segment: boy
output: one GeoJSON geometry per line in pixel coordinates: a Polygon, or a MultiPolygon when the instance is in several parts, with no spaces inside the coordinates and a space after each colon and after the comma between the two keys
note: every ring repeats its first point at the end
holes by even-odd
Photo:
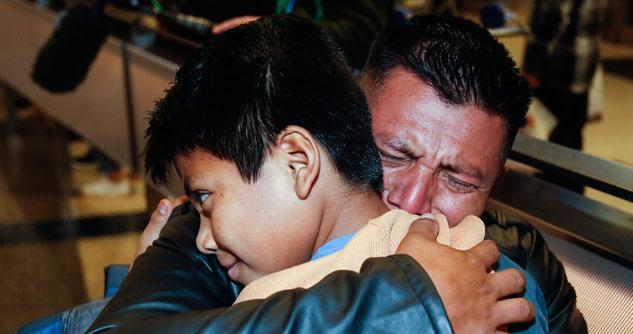
{"type": "Polygon", "coordinates": [[[342,56],[333,48],[329,37],[308,23],[281,17],[268,17],[228,32],[216,38],[178,72],[175,84],[158,104],[147,132],[146,166],[154,181],[165,181],[171,166],[175,168],[184,181],[186,191],[201,216],[197,245],[202,252],[215,253],[233,280],[246,285],[269,274],[307,262],[324,248],[339,249],[371,219],[412,221],[418,217],[398,210],[389,211],[381,201],[382,177],[380,157],[372,139],[370,114],[363,95],[349,71],[342,56]]]}
{"type": "Polygon", "coordinates": [[[356,231],[370,220],[388,211],[379,197],[382,185],[381,160],[372,138],[370,116],[365,99],[340,54],[330,46],[330,38],[309,23],[289,18],[268,17],[216,37],[178,72],[175,83],[156,107],[147,131],[146,165],[153,180],[162,182],[173,165],[183,179],[186,191],[204,221],[200,228],[213,230],[214,244],[198,238],[198,248],[216,253],[233,280],[246,284],[257,278],[307,261],[319,247],[329,241],[356,231]]]}

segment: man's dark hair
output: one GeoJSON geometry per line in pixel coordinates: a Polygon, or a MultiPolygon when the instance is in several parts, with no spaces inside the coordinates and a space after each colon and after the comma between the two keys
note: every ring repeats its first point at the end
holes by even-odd
{"type": "Polygon", "coordinates": [[[351,184],[380,191],[382,187],[382,174],[380,158],[372,137],[371,118],[366,100],[344,59],[329,36],[311,23],[289,17],[277,16],[262,18],[252,23],[234,29],[214,38],[177,72],[175,82],[156,106],[146,132],[145,167],[153,182],[164,182],[179,155],[188,154],[193,148],[201,148],[222,159],[234,162],[244,180],[250,182],[257,179],[261,167],[279,133],[289,125],[300,126],[309,131],[330,156],[338,173],[351,184]]]}
{"type": "Polygon", "coordinates": [[[519,127],[523,125],[531,97],[531,92],[527,82],[520,74],[515,63],[509,55],[505,47],[492,37],[488,31],[469,20],[451,16],[442,16],[429,15],[413,17],[404,24],[392,27],[379,34],[372,47],[364,72],[374,87],[379,88],[394,69],[398,67],[413,73],[433,89],[445,103],[462,106],[474,105],[489,113],[499,115],[506,120],[506,133],[500,159],[504,162],[516,136],[519,127]]]}

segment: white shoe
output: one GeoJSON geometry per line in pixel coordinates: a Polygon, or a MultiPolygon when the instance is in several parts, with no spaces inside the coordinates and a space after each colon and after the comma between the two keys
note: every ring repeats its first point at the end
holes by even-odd
{"type": "Polygon", "coordinates": [[[81,185],[80,190],[81,194],[89,196],[111,196],[111,197],[127,195],[131,193],[132,189],[130,180],[129,178],[125,178],[120,181],[114,181],[110,180],[107,176],[102,175],[99,180],[95,181],[85,184],[81,185]]]}

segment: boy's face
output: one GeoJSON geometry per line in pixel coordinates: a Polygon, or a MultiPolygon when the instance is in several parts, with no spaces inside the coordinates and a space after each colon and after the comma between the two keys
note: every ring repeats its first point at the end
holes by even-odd
{"type": "Polygon", "coordinates": [[[220,159],[205,150],[197,149],[186,155],[178,156],[177,167],[183,178],[186,190],[200,214],[201,222],[196,244],[203,253],[216,253],[219,261],[227,270],[231,279],[245,285],[260,277],[308,261],[318,233],[318,224],[314,224],[316,211],[296,196],[293,183],[292,173],[281,153],[274,146],[272,152],[267,158],[262,166],[258,180],[250,183],[243,180],[236,166],[233,162],[220,159]]]}

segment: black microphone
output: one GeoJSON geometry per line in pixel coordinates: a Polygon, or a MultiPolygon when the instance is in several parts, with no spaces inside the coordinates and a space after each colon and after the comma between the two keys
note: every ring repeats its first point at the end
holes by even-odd
{"type": "Polygon", "coordinates": [[[99,1],[91,6],[84,3],[80,3],[70,9],[62,19],[45,45],[40,51],[35,62],[31,76],[34,81],[42,87],[54,93],[62,93],[72,91],[84,80],[91,65],[104,42],[108,34],[106,20],[103,10],[103,1],[99,1]]]}

